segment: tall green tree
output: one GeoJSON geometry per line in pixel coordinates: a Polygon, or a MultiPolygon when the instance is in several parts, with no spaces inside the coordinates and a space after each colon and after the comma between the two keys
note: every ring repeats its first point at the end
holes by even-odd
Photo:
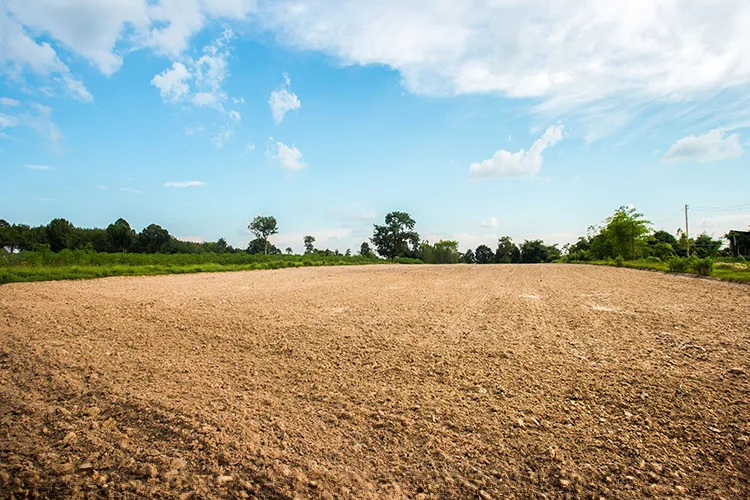
{"type": "Polygon", "coordinates": [[[695,253],[699,258],[714,257],[718,256],[721,247],[723,243],[721,240],[715,240],[708,234],[704,232],[697,237],[694,243],[695,253]]]}
{"type": "Polygon", "coordinates": [[[257,215],[252,221],[248,228],[255,234],[257,238],[263,239],[265,243],[264,248],[264,254],[268,255],[268,246],[269,244],[268,239],[271,235],[279,233],[276,219],[272,216],[267,216],[257,215]]]}
{"type": "Polygon", "coordinates": [[[385,225],[374,225],[374,231],[371,241],[380,255],[384,257],[389,258],[393,261],[398,257],[404,256],[408,253],[417,251],[419,243],[419,234],[414,231],[415,222],[408,213],[404,212],[397,211],[388,213],[385,217],[385,225]],[[409,246],[411,243],[411,250],[409,246]]]}
{"type": "Polygon", "coordinates": [[[62,218],[55,218],[45,228],[48,242],[52,251],[57,252],[67,248],[73,248],[73,234],[75,226],[67,220],[62,218]]]}
{"type": "Polygon", "coordinates": [[[473,249],[467,249],[462,255],[460,261],[467,264],[472,264],[476,262],[476,261],[473,249]]]}
{"type": "Polygon", "coordinates": [[[113,223],[109,225],[106,229],[107,238],[110,248],[114,251],[120,252],[124,254],[132,245],[136,238],[136,233],[125,219],[119,218],[113,223]]]}
{"type": "Polygon", "coordinates": [[[307,254],[311,254],[315,252],[314,244],[315,240],[314,236],[308,235],[304,237],[303,241],[305,250],[304,253],[307,254]]]}

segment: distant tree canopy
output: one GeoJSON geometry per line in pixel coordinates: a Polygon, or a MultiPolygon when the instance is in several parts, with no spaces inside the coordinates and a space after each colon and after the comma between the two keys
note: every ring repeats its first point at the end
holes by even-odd
{"type": "Polygon", "coordinates": [[[308,235],[303,238],[304,248],[306,249],[304,250],[305,254],[311,254],[315,252],[314,244],[315,240],[315,239],[312,235],[308,235]]]}
{"type": "Polygon", "coordinates": [[[419,244],[419,259],[428,264],[451,264],[459,262],[460,254],[458,248],[459,242],[450,240],[441,240],[433,245],[426,241],[419,244]]]}
{"type": "Polygon", "coordinates": [[[119,218],[118,220],[108,226],[106,230],[107,238],[111,251],[120,251],[123,253],[130,249],[136,238],[136,232],[131,228],[129,223],[124,218],[119,218]]]}
{"type": "Polygon", "coordinates": [[[279,233],[276,219],[271,216],[267,216],[257,215],[252,221],[248,227],[256,236],[256,238],[264,240],[264,253],[269,254],[269,244],[268,240],[269,236],[279,233]]]}
{"type": "Polygon", "coordinates": [[[362,257],[372,257],[375,255],[374,254],[368,242],[367,243],[366,241],[361,244],[360,248],[359,253],[362,257]]]}
{"type": "Polygon", "coordinates": [[[385,218],[385,225],[374,225],[374,231],[371,241],[380,255],[393,261],[398,257],[410,256],[417,254],[419,242],[419,234],[414,231],[415,222],[408,213],[398,211],[388,213],[385,218]]]}

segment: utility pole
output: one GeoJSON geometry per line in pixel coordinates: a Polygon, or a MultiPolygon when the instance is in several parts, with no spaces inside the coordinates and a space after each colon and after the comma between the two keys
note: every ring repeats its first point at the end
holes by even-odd
{"type": "Polygon", "coordinates": [[[686,238],[687,256],[689,259],[690,255],[689,231],[688,220],[688,208],[689,208],[687,204],[684,205],[685,217],[685,232],[686,238]]]}

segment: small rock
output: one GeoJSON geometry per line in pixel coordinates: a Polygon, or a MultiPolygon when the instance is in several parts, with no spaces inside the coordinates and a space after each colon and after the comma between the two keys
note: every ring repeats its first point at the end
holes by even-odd
{"type": "Polygon", "coordinates": [[[561,479],[559,480],[560,486],[561,486],[565,488],[569,487],[571,485],[571,481],[566,479],[561,479]]]}
{"type": "Polygon", "coordinates": [[[729,373],[733,375],[742,376],[740,375],[744,375],[747,373],[743,370],[735,367],[728,370],[729,373]]]}
{"type": "Polygon", "coordinates": [[[90,470],[94,467],[93,466],[90,462],[85,462],[79,466],[79,470],[84,470],[82,471],[90,470]]]}
{"type": "Polygon", "coordinates": [[[63,439],[63,443],[67,445],[71,445],[76,443],[77,441],[77,436],[74,432],[70,431],[63,439]]]}
{"type": "Polygon", "coordinates": [[[158,473],[158,471],[157,467],[153,464],[146,464],[142,467],[141,471],[142,475],[148,477],[156,477],[158,473]]]}
{"type": "Polygon", "coordinates": [[[183,468],[186,467],[187,463],[184,459],[180,458],[175,458],[171,461],[171,465],[173,469],[177,469],[178,470],[183,468]]]}
{"type": "Polygon", "coordinates": [[[222,486],[234,480],[233,476],[223,475],[219,475],[216,481],[219,486],[222,486]]]}
{"type": "Polygon", "coordinates": [[[72,474],[75,472],[75,467],[73,463],[68,462],[66,463],[60,464],[54,467],[53,470],[54,473],[60,476],[72,474]]]}
{"type": "Polygon", "coordinates": [[[518,418],[516,422],[517,426],[521,428],[523,428],[526,426],[523,418],[518,418]]]}
{"type": "Polygon", "coordinates": [[[86,412],[90,417],[94,418],[101,414],[101,410],[97,407],[93,406],[95,407],[88,408],[86,412]]]}

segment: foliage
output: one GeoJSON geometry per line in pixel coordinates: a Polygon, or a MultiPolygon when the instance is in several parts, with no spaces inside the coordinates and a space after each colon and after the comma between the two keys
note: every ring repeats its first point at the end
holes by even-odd
{"type": "Polygon", "coordinates": [[[469,248],[466,252],[461,255],[460,261],[464,263],[471,264],[475,263],[476,261],[475,255],[473,250],[469,248]]]}
{"type": "Polygon", "coordinates": [[[498,245],[494,258],[494,262],[499,263],[517,263],[521,261],[521,254],[520,250],[512,241],[510,237],[506,236],[499,238],[498,245]]]}
{"type": "Polygon", "coordinates": [[[368,258],[374,257],[374,254],[368,242],[367,243],[366,241],[361,244],[359,252],[359,255],[363,257],[368,258]]]}
{"type": "Polygon", "coordinates": [[[167,253],[172,239],[168,231],[157,224],[150,224],[139,233],[135,242],[135,248],[137,252],[144,253],[167,253]]]}
{"type": "Polygon", "coordinates": [[[688,258],[684,257],[676,257],[668,261],[668,268],[670,272],[686,273],[690,267],[690,263],[688,258]]]}
{"type": "Polygon", "coordinates": [[[424,264],[424,262],[420,259],[405,257],[398,257],[395,261],[395,263],[400,264],[424,264]]]}
{"type": "Polygon", "coordinates": [[[282,253],[281,250],[272,244],[271,244],[265,239],[259,237],[254,239],[250,241],[246,250],[247,253],[252,254],[278,255],[282,253]]]}
{"type": "Polygon", "coordinates": [[[416,254],[419,241],[419,234],[414,231],[415,222],[408,213],[396,211],[388,213],[385,218],[385,225],[374,225],[374,231],[371,240],[377,251],[382,256],[388,258],[395,262],[395,258],[406,256],[409,254],[416,254]]]}
{"type": "Polygon", "coordinates": [[[305,248],[304,253],[307,254],[311,254],[315,252],[314,244],[315,240],[316,239],[312,236],[308,235],[303,238],[304,248],[305,248]]]}
{"type": "Polygon", "coordinates": [[[267,216],[257,215],[252,221],[248,227],[248,229],[256,235],[256,239],[264,239],[264,252],[267,256],[269,252],[269,246],[268,237],[279,232],[276,219],[272,216],[267,216]]]}
{"type": "Polygon", "coordinates": [[[697,274],[705,276],[712,276],[713,272],[714,261],[710,258],[697,258],[692,263],[692,270],[697,274]]]}
{"type": "Polygon", "coordinates": [[[697,237],[694,242],[691,243],[691,248],[694,248],[694,255],[700,258],[715,257],[719,255],[721,246],[724,243],[720,240],[715,240],[708,234],[704,232],[697,237]]]}
{"type": "Polygon", "coordinates": [[[476,249],[474,255],[475,255],[476,263],[481,264],[488,264],[493,262],[494,258],[494,254],[492,250],[488,246],[484,245],[479,245],[476,249]]]}
{"type": "Polygon", "coordinates": [[[68,220],[61,218],[55,218],[46,227],[46,231],[47,241],[52,251],[57,252],[64,249],[73,247],[73,238],[74,226],[68,220]]]}
{"type": "Polygon", "coordinates": [[[561,254],[556,245],[547,246],[542,240],[525,240],[520,247],[520,262],[525,263],[535,263],[552,262],[552,261],[560,258],[561,254]]]}
{"type": "Polygon", "coordinates": [[[106,230],[107,241],[110,251],[121,251],[121,253],[125,253],[130,249],[136,238],[136,233],[125,219],[119,218],[118,220],[108,226],[106,230]]]}
{"type": "Polygon", "coordinates": [[[619,255],[628,260],[633,260],[643,255],[648,245],[647,235],[650,231],[650,221],[643,219],[643,214],[636,212],[636,208],[623,206],[614,212],[614,214],[605,220],[605,226],[601,229],[599,234],[603,240],[600,247],[609,249],[609,255],[603,256],[613,258],[619,255]]]}
{"type": "Polygon", "coordinates": [[[419,257],[424,263],[433,264],[453,264],[459,261],[458,241],[442,240],[433,245],[426,241],[422,242],[419,247],[419,257]]]}

